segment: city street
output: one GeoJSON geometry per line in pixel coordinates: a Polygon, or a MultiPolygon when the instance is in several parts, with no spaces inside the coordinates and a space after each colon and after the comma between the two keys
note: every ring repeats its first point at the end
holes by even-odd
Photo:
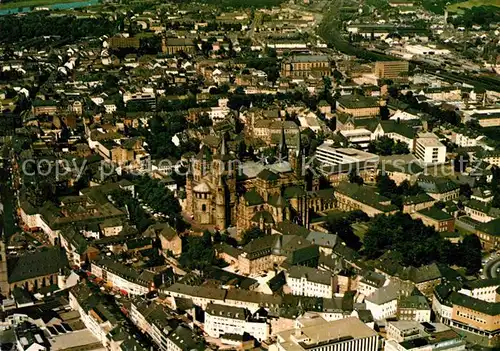
{"type": "Polygon", "coordinates": [[[483,275],[487,278],[497,278],[500,272],[500,256],[494,255],[495,256],[491,256],[484,266],[483,271],[483,275]]]}

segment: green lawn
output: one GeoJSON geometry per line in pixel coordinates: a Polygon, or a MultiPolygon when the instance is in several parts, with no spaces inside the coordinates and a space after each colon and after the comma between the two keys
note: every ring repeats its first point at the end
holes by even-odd
{"type": "Polygon", "coordinates": [[[367,232],[369,228],[367,224],[363,223],[353,223],[351,226],[353,229],[355,235],[357,236],[363,241],[365,233],[367,232]]]}
{"type": "Polygon", "coordinates": [[[468,0],[470,1],[461,2],[447,6],[447,10],[450,12],[463,12],[459,9],[461,8],[465,8],[469,9],[473,7],[488,6],[495,6],[500,7],[500,1],[498,0],[468,0]]]}

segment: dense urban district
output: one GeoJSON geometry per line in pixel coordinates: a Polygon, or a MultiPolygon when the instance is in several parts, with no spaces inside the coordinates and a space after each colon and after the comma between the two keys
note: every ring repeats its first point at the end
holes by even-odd
{"type": "Polygon", "coordinates": [[[267,350],[272,351],[447,351],[500,349],[500,0],[273,0],[117,1],[13,0],[0,2],[0,350],[141,351],[267,350]]]}

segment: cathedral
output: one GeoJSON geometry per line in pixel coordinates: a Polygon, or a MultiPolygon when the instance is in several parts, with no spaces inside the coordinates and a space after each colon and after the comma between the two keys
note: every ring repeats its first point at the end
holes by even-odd
{"type": "Polygon", "coordinates": [[[305,174],[303,167],[303,154],[300,133],[297,134],[296,148],[289,150],[286,143],[284,130],[282,130],[276,163],[271,163],[237,160],[228,150],[224,135],[218,149],[214,152],[204,145],[192,161],[187,177],[185,210],[198,224],[211,225],[220,230],[236,227],[238,234],[254,225],[269,233],[274,225],[285,220],[290,220],[301,225],[308,227],[313,213],[328,210],[334,207],[333,189],[319,189],[319,179],[305,174]]]}

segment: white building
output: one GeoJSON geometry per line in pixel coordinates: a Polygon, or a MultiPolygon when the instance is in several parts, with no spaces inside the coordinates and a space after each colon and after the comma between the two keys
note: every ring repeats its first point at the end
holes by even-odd
{"type": "Polygon", "coordinates": [[[377,290],[383,287],[388,280],[386,280],[385,276],[379,273],[369,271],[359,280],[358,284],[357,291],[365,296],[369,296],[373,294],[377,290]]]}
{"type": "Polygon", "coordinates": [[[113,103],[104,103],[103,105],[107,114],[111,114],[117,111],[117,106],[113,103]]]}
{"type": "Polygon", "coordinates": [[[459,292],[465,295],[470,296],[477,299],[488,302],[496,302],[496,291],[500,285],[500,278],[492,278],[490,279],[484,279],[466,282],[462,288],[459,292]]]}
{"type": "Polygon", "coordinates": [[[398,351],[413,350],[418,351],[429,350],[437,350],[458,351],[465,350],[465,340],[457,333],[453,331],[446,325],[439,323],[424,323],[405,321],[392,321],[387,323],[386,328],[386,341],[384,351],[398,351]]]}
{"type": "Polygon", "coordinates": [[[370,130],[363,128],[357,128],[359,129],[345,130],[340,131],[340,134],[346,139],[349,144],[357,145],[364,149],[368,147],[372,139],[372,133],[370,130]]]}
{"type": "Polygon", "coordinates": [[[398,285],[391,282],[387,285],[377,290],[365,299],[366,309],[370,310],[375,320],[382,320],[387,318],[396,316],[398,304],[398,285]]]}
{"type": "Polygon", "coordinates": [[[430,133],[421,133],[417,139],[416,138],[415,156],[425,164],[440,164],[445,163],[446,159],[446,146],[442,144],[434,134],[430,133]]]}
{"type": "Polygon", "coordinates": [[[307,350],[322,351],[376,351],[378,348],[378,336],[376,332],[370,328],[357,318],[353,317],[349,317],[344,319],[328,322],[321,318],[317,318],[308,323],[304,326],[278,333],[276,343],[269,348],[270,351],[303,351],[307,350]]]}
{"type": "Polygon", "coordinates": [[[149,292],[154,285],[153,283],[154,273],[146,270],[140,271],[128,267],[122,264],[109,259],[101,259],[103,260],[91,262],[91,272],[97,277],[105,280],[107,284],[120,290],[129,295],[143,295],[149,292]]]}
{"type": "Polygon", "coordinates": [[[117,324],[117,322],[110,311],[108,311],[106,306],[101,303],[95,304],[95,306],[88,308],[86,303],[91,294],[90,290],[83,284],[76,287],[69,291],[69,304],[72,309],[78,311],[80,314],[80,318],[86,327],[103,345],[107,345],[107,335],[117,324]],[[105,317],[109,315],[109,319],[105,317]]]}
{"type": "Polygon", "coordinates": [[[168,351],[167,338],[170,330],[169,319],[173,318],[167,310],[166,307],[155,302],[143,299],[132,300],[130,311],[130,320],[144,333],[150,336],[158,348],[162,351],[168,351]]]}
{"type": "Polygon", "coordinates": [[[453,307],[451,303],[447,299],[448,291],[443,285],[439,285],[434,291],[432,299],[432,309],[436,316],[436,320],[447,325],[450,325],[452,318],[453,311],[453,307]]]}
{"type": "Polygon", "coordinates": [[[258,311],[252,315],[249,311],[243,308],[214,304],[208,304],[205,313],[205,318],[204,331],[211,337],[219,338],[225,334],[232,334],[241,335],[247,333],[259,341],[262,341],[268,339],[270,332],[269,324],[267,322],[267,312],[263,315],[258,313],[263,311],[258,311]]]}
{"type": "Polygon", "coordinates": [[[167,340],[167,351],[189,351],[199,349],[200,343],[193,338],[193,334],[192,330],[186,327],[181,325],[171,332],[167,340]]]}
{"type": "Polygon", "coordinates": [[[315,268],[300,266],[291,266],[286,275],[287,279],[287,284],[290,288],[293,295],[316,297],[331,298],[333,295],[333,278],[331,272],[327,271],[322,271],[315,268]]]}
{"type": "Polygon", "coordinates": [[[478,145],[481,140],[485,138],[484,136],[480,135],[479,136],[475,135],[469,135],[465,133],[461,132],[453,132],[452,134],[452,138],[451,140],[460,147],[473,147],[478,145]]]}
{"type": "Polygon", "coordinates": [[[329,166],[338,166],[351,164],[355,164],[368,163],[377,164],[379,160],[379,156],[370,153],[355,149],[351,148],[334,148],[331,141],[327,141],[319,146],[316,151],[316,158],[322,163],[329,166]]]}

